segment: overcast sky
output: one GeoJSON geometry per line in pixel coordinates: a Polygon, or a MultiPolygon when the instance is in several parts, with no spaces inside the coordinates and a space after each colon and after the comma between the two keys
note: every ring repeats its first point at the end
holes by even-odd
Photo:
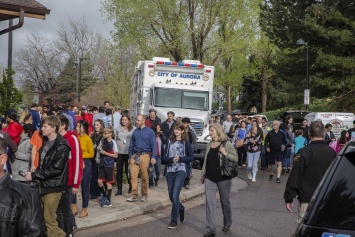
{"type": "MultiPolygon", "coordinates": [[[[69,18],[80,19],[84,15],[89,25],[104,36],[109,37],[110,35],[110,31],[113,30],[113,22],[104,22],[104,18],[100,10],[102,0],[37,0],[37,2],[41,3],[47,8],[51,10],[49,15],[43,20],[25,17],[24,25],[19,29],[13,31],[13,50],[19,49],[25,44],[26,36],[31,32],[44,34],[49,37],[54,37],[59,24],[69,18]]],[[[0,35],[0,67],[7,67],[7,58],[8,34],[0,35]]],[[[0,22],[0,30],[4,29],[8,27],[8,21],[0,22]]],[[[14,19],[14,25],[18,23],[18,19],[14,19]]]]}

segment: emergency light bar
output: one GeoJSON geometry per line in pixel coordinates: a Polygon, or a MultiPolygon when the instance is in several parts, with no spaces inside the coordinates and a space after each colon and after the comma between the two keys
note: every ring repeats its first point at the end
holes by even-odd
{"type": "Polygon", "coordinates": [[[201,64],[194,64],[178,62],[171,62],[157,61],[156,64],[158,65],[171,66],[186,67],[197,68],[204,69],[205,67],[205,65],[201,64]]]}

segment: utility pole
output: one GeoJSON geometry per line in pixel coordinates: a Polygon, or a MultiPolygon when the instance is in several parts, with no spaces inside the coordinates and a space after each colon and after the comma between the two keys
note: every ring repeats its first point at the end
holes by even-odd
{"type": "Polygon", "coordinates": [[[77,63],[77,68],[78,66],[77,71],[77,101],[80,102],[80,98],[81,86],[81,81],[82,67],[81,67],[83,59],[84,60],[91,60],[88,58],[79,58],[79,61],[77,63]]]}

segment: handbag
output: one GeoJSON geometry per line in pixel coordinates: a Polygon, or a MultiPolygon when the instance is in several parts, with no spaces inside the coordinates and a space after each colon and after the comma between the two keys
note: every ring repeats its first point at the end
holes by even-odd
{"type": "MultiPolygon", "coordinates": [[[[238,163],[230,160],[225,156],[219,152],[220,164],[220,172],[222,176],[230,178],[234,178],[234,177],[238,176],[238,163]]],[[[225,142],[224,141],[222,145],[225,147],[225,142]]]]}

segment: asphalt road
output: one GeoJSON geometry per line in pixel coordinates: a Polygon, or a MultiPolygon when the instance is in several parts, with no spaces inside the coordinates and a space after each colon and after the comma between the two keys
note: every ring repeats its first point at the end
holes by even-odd
{"type": "MultiPolygon", "coordinates": [[[[248,181],[249,185],[245,188],[235,192],[232,187],[231,199],[233,218],[233,224],[229,233],[223,233],[221,230],[223,222],[223,217],[221,207],[217,202],[217,231],[216,236],[245,237],[264,237],[289,236],[293,233],[297,226],[296,222],[298,205],[295,203],[293,213],[287,213],[283,198],[283,194],[288,174],[281,175],[281,185],[273,181],[268,181],[268,173],[264,171],[259,171],[256,184],[248,181]]],[[[136,217],[106,225],[80,231],[74,236],[81,237],[95,236],[106,237],[116,236],[133,237],[138,237],[147,236],[160,237],[172,236],[187,237],[202,236],[205,231],[205,197],[201,196],[185,203],[185,223],[179,223],[177,228],[172,230],[167,228],[170,221],[170,207],[156,212],[136,217]]],[[[241,178],[247,181],[245,169],[239,169],[239,176],[241,178]]]]}

